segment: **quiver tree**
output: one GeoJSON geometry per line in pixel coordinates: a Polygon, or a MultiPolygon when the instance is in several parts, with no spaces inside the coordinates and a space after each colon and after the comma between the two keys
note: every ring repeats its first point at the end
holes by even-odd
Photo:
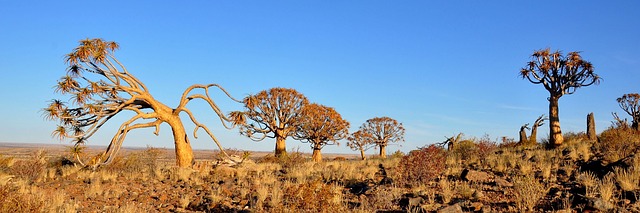
{"type": "Polygon", "coordinates": [[[261,141],[267,138],[276,138],[275,155],[279,157],[286,154],[286,138],[294,135],[300,117],[300,113],[303,107],[308,104],[307,98],[302,94],[293,89],[285,88],[273,88],[271,89],[262,91],[257,94],[245,97],[243,101],[245,107],[245,111],[239,111],[231,112],[230,115],[234,123],[240,126],[240,133],[255,141],[261,141]]]}
{"type": "Polygon", "coordinates": [[[640,94],[635,93],[631,93],[629,94],[625,94],[621,97],[616,99],[621,109],[622,109],[628,114],[632,117],[632,123],[631,128],[635,130],[640,130],[639,121],[640,123],[640,103],[639,105],[640,98],[640,94]]]}
{"type": "Polygon", "coordinates": [[[535,145],[537,142],[537,128],[544,125],[544,120],[549,119],[547,118],[546,118],[544,114],[543,114],[536,119],[531,127],[531,133],[528,140],[528,145],[535,145]]]}
{"type": "Polygon", "coordinates": [[[579,52],[571,52],[564,57],[558,50],[552,53],[548,48],[543,50],[535,51],[532,55],[532,59],[520,72],[520,76],[527,79],[534,84],[542,84],[549,93],[548,99],[549,103],[550,136],[549,140],[550,144],[556,147],[563,143],[563,138],[560,126],[558,103],[559,98],[566,94],[573,94],[577,88],[588,86],[599,83],[600,77],[595,73],[591,63],[582,59],[579,52]]]}
{"type": "MultiPolygon", "coordinates": [[[[234,127],[226,123],[231,121],[223,114],[210,96],[210,88],[217,88],[221,90],[229,97],[234,100],[226,90],[215,84],[202,85],[196,84],[189,87],[183,92],[178,106],[172,108],[155,99],[145,85],[127,70],[123,64],[115,58],[114,51],[120,46],[115,42],[98,39],[86,39],[80,41],[80,45],[65,57],[68,64],[67,74],[60,79],[55,87],[55,92],[65,95],[70,96],[71,103],[67,103],[60,100],[52,100],[47,108],[43,109],[46,118],[60,123],[52,135],[62,139],[69,138],[74,140],[76,148],[81,146],[101,128],[104,124],[117,115],[125,111],[134,112],[133,116],[121,124],[104,152],[96,158],[94,168],[112,161],[122,145],[128,133],[133,130],[144,128],[155,128],[154,134],[158,135],[161,123],[166,123],[171,127],[174,141],[177,165],[181,167],[190,167],[194,161],[191,145],[179,113],[185,112],[195,125],[193,136],[197,137],[197,131],[202,128],[224,153],[222,147],[207,126],[199,122],[187,107],[188,103],[195,99],[204,100],[219,117],[226,128],[234,127]],[[191,93],[199,89],[202,93],[191,93]]],[[[81,164],[85,165],[76,154],[81,164]]]]}
{"type": "Polygon", "coordinates": [[[355,151],[360,151],[361,157],[362,160],[366,160],[366,158],[365,151],[373,147],[375,147],[375,143],[374,145],[371,140],[369,140],[370,136],[365,136],[367,133],[361,130],[358,130],[358,131],[351,133],[347,138],[348,141],[347,144],[348,147],[355,151]]]}
{"type": "Polygon", "coordinates": [[[388,117],[376,117],[366,121],[366,122],[357,130],[363,132],[359,135],[364,138],[361,139],[374,146],[379,147],[380,151],[380,158],[386,158],[386,147],[391,143],[396,143],[404,141],[404,134],[405,130],[402,124],[396,120],[388,117]]]}
{"type": "Polygon", "coordinates": [[[303,107],[299,116],[300,116],[293,138],[301,141],[304,143],[309,143],[313,151],[312,159],[316,162],[322,162],[321,149],[327,145],[335,145],[339,144],[338,141],[348,136],[349,122],[343,119],[339,113],[333,108],[314,103],[312,104],[308,104],[303,107]]]}

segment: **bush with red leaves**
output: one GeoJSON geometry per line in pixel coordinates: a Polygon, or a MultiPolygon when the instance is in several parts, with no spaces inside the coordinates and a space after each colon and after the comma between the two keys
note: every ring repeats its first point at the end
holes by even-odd
{"type": "Polygon", "coordinates": [[[418,185],[421,183],[425,183],[441,175],[445,168],[446,152],[443,148],[435,145],[430,145],[430,146],[421,148],[417,150],[412,151],[401,159],[397,167],[398,183],[409,185],[418,185]]]}

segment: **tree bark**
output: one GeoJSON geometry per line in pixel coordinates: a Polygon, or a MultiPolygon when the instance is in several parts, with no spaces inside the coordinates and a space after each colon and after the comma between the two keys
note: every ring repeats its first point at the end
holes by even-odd
{"type": "Polygon", "coordinates": [[[314,162],[322,162],[322,158],[321,149],[319,148],[315,148],[314,147],[313,152],[312,158],[314,162]]]}
{"type": "Polygon", "coordinates": [[[379,154],[381,158],[386,159],[386,145],[380,145],[380,154],[379,154]]]}
{"type": "Polygon", "coordinates": [[[595,122],[594,113],[592,112],[588,114],[587,119],[587,133],[588,139],[593,141],[597,140],[595,122]]]}
{"type": "Polygon", "coordinates": [[[558,147],[563,144],[563,137],[560,125],[559,115],[558,104],[559,97],[551,96],[550,95],[549,102],[549,122],[550,132],[549,145],[553,147],[558,147]]]}
{"type": "Polygon", "coordinates": [[[281,157],[286,156],[286,139],[285,137],[280,135],[281,134],[277,134],[276,137],[275,156],[277,157],[281,157]]]}
{"type": "Polygon", "coordinates": [[[531,131],[531,135],[529,137],[528,144],[531,145],[535,145],[537,142],[537,131],[538,125],[536,124],[537,125],[533,125],[531,131]]]}
{"type": "Polygon", "coordinates": [[[524,126],[520,128],[519,135],[519,140],[518,144],[523,145],[528,145],[526,133],[526,128],[525,130],[524,126]]]}
{"type": "Polygon", "coordinates": [[[176,159],[176,162],[179,167],[186,168],[191,167],[194,163],[194,158],[193,151],[186,133],[184,126],[179,117],[166,121],[170,126],[172,130],[174,139],[176,159]]]}
{"type": "Polygon", "coordinates": [[[366,156],[364,150],[362,149],[360,149],[360,152],[362,160],[366,160],[366,156]]]}

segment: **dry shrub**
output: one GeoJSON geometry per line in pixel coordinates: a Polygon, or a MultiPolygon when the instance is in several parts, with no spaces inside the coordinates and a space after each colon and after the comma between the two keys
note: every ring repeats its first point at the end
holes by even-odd
{"type": "Polygon", "coordinates": [[[30,181],[34,181],[40,177],[45,171],[47,162],[45,158],[46,152],[42,150],[40,150],[32,154],[31,158],[24,160],[17,161],[11,168],[11,173],[22,179],[30,181]]]}
{"type": "Polygon", "coordinates": [[[116,157],[111,164],[108,164],[105,168],[106,170],[115,172],[132,173],[141,173],[143,172],[153,174],[155,173],[151,172],[158,168],[158,159],[165,151],[161,149],[151,147],[147,147],[144,151],[132,153],[124,157],[116,157]]]}
{"type": "Polygon", "coordinates": [[[514,178],[513,185],[516,197],[516,206],[520,212],[531,211],[535,211],[534,207],[536,206],[537,202],[545,196],[549,189],[542,183],[535,179],[533,175],[529,175],[524,177],[520,176],[514,178]]]}
{"type": "Polygon", "coordinates": [[[627,126],[623,125],[615,125],[605,130],[601,133],[599,138],[599,142],[595,143],[595,148],[601,152],[606,160],[610,162],[613,162],[630,155],[635,153],[637,151],[637,147],[640,146],[640,133],[627,126]]]}
{"type": "Polygon", "coordinates": [[[297,212],[334,212],[344,210],[342,203],[342,187],[335,187],[331,184],[327,184],[319,180],[297,184],[291,184],[284,189],[283,199],[282,204],[284,208],[297,212]]]}
{"type": "Polygon", "coordinates": [[[404,184],[415,185],[426,182],[439,176],[445,170],[446,153],[444,149],[435,145],[430,145],[430,146],[411,151],[410,153],[402,158],[396,167],[398,176],[398,183],[404,184]]]}

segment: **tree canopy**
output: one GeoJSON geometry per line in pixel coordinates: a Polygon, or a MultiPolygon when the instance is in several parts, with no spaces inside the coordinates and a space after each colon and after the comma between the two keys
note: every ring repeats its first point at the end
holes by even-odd
{"type": "Polygon", "coordinates": [[[405,130],[402,124],[396,120],[389,117],[376,117],[366,121],[361,127],[348,138],[350,142],[348,146],[352,148],[357,148],[366,150],[372,146],[380,148],[380,157],[386,158],[386,147],[391,143],[396,143],[403,142],[405,130]]]}
{"type": "Polygon", "coordinates": [[[621,109],[623,109],[626,113],[632,117],[632,128],[636,130],[640,130],[639,121],[640,123],[640,94],[636,93],[630,93],[628,94],[624,94],[623,96],[616,99],[621,109]]]}
{"type": "Polygon", "coordinates": [[[234,123],[240,126],[240,133],[250,138],[255,141],[261,141],[267,138],[276,138],[275,156],[280,156],[286,154],[286,138],[294,135],[298,123],[301,117],[300,114],[303,107],[309,102],[305,96],[294,89],[277,87],[262,91],[254,95],[250,95],[244,98],[243,101],[245,107],[245,111],[239,111],[231,112],[230,116],[234,123]]]}
{"type": "Polygon", "coordinates": [[[343,119],[339,113],[333,108],[318,104],[313,103],[303,106],[301,111],[299,120],[293,138],[309,144],[313,150],[313,159],[317,162],[321,161],[320,150],[327,145],[334,145],[339,144],[338,141],[348,136],[349,122],[343,119]]]}

